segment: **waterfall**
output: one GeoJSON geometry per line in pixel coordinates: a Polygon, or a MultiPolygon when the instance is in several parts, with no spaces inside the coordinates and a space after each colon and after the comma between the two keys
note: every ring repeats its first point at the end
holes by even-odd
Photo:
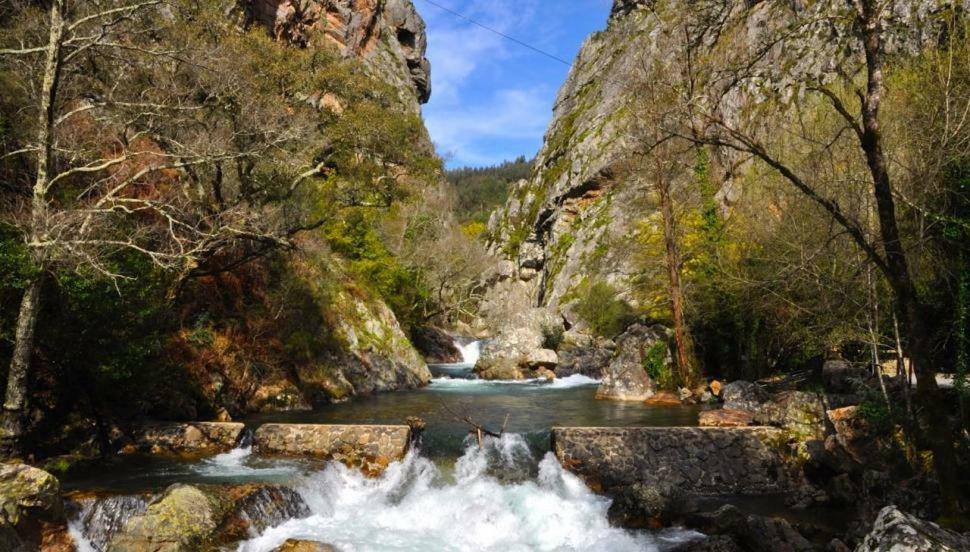
{"type": "Polygon", "coordinates": [[[136,495],[119,495],[99,497],[86,497],[71,501],[68,506],[76,512],[69,523],[69,530],[78,545],[78,552],[100,552],[105,550],[112,537],[123,528],[130,518],[145,511],[153,497],[145,494],[136,495]]]}
{"type": "Polygon", "coordinates": [[[455,340],[455,345],[459,350],[463,359],[463,364],[468,364],[474,366],[478,361],[480,355],[481,341],[477,340],[470,341],[464,344],[459,340],[455,340]]]}
{"type": "Polygon", "coordinates": [[[374,551],[462,551],[466,550],[659,551],[701,536],[696,533],[676,529],[653,534],[632,532],[610,526],[606,515],[611,500],[593,493],[578,477],[565,471],[551,452],[537,462],[522,435],[506,434],[500,439],[486,438],[481,449],[476,440],[466,441],[467,447],[450,472],[443,472],[429,459],[412,450],[403,461],[391,464],[381,477],[373,479],[333,462],[321,471],[308,475],[297,487],[311,513],[305,518],[288,520],[239,545],[237,552],[270,552],[288,539],[304,539],[328,543],[341,550],[374,551]]]}

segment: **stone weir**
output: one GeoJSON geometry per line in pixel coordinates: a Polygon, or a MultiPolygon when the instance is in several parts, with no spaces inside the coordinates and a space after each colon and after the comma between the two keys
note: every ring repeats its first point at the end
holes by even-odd
{"type": "Polygon", "coordinates": [[[257,454],[272,456],[298,456],[340,461],[348,466],[361,469],[365,474],[379,474],[392,462],[403,459],[409,449],[412,433],[410,426],[287,424],[270,424],[261,425],[254,434],[254,449],[257,454]]]}
{"type": "Polygon", "coordinates": [[[553,451],[563,466],[582,477],[594,490],[607,491],[640,483],[648,485],[671,485],[686,493],[700,495],[736,495],[769,494],[783,491],[786,487],[785,464],[778,445],[784,442],[784,431],[766,427],[734,428],[678,427],[668,428],[647,427],[609,428],[580,427],[552,428],[551,436],[553,451]]]}

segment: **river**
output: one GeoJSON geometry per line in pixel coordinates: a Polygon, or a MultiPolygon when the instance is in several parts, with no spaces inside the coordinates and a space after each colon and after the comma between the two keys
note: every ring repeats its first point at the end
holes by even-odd
{"type": "MultiPolygon", "coordinates": [[[[400,424],[409,416],[420,416],[427,424],[420,450],[412,450],[403,461],[393,464],[381,478],[368,479],[342,465],[291,459],[265,459],[252,454],[247,445],[213,458],[192,462],[131,457],[64,480],[65,488],[118,495],[118,507],[90,502],[72,526],[76,535],[90,539],[85,550],[102,551],[105,534],[123,518],[144,507],[147,497],[173,483],[233,484],[247,482],[285,483],[296,489],[309,512],[278,523],[237,546],[240,552],[268,552],[289,538],[320,540],[345,551],[584,550],[663,550],[694,535],[685,531],[631,532],[611,527],[606,519],[609,500],[590,491],[578,478],[563,470],[549,450],[549,428],[557,426],[672,426],[697,424],[696,407],[650,407],[642,404],[595,400],[596,381],[577,375],[552,382],[494,382],[438,376],[427,388],[365,398],[312,411],[261,415],[245,420],[252,428],[269,421],[311,423],[400,424]],[[469,436],[465,416],[496,430],[506,424],[502,439],[487,439],[483,448],[469,436]]],[[[435,373],[467,377],[469,365],[434,366],[435,373]]]]}

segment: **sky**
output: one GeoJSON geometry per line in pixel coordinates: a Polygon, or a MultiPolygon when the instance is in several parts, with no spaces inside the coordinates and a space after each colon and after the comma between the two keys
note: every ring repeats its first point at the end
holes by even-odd
{"type": "MultiPolygon", "coordinates": [[[[522,155],[531,159],[538,151],[551,116],[555,98],[569,71],[569,67],[448,13],[426,0],[413,0],[428,26],[428,56],[432,65],[432,98],[422,111],[433,140],[449,167],[492,165],[522,155]]],[[[605,28],[612,0],[430,0],[560,58],[572,62],[586,37],[593,32],[605,28]]]]}

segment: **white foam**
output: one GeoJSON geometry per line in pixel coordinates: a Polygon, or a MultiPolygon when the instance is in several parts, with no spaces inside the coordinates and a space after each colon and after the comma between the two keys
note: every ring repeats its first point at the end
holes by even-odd
{"type": "Polygon", "coordinates": [[[560,389],[587,386],[598,385],[601,381],[578,373],[562,378],[558,378],[550,382],[544,379],[506,380],[493,380],[446,378],[436,378],[432,380],[433,388],[440,389],[457,390],[485,386],[495,386],[510,385],[527,386],[537,389],[560,389]]]}
{"type": "Polygon", "coordinates": [[[476,340],[465,344],[460,343],[458,340],[455,340],[454,345],[460,352],[463,359],[463,364],[469,364],[473,366],[478,362],[481,350],[481,341],[476,340]]]}
{"type": "Polygon", "coordinates": [[[264,477],[294,475],[300,471],[299,465],[295,462],[261,460],[252,456],[252,445],[244,447],[240,447],[227,452],[204,460],[191,466],[192,471],[198,474],[211,477],[264,477]]]}
{"type": "Polygon", "coordinates": [[[381,478],[370,479],[335,462],[305,480],[300,490],[313,515],[288,521],[239,546],[239,552],[269,552],[290,538],[321,541],[347,551],[526,551],[608,550],[617,552],[658,550],[658,544],[694,536],[684,530],[661,536],[612,528],[606,519],[610,500],[592,493],[577,477],[564,471],[550,452],[538,464],[538,478],[509,483],[495,477],[530,461],[532,470],[537,468],[522,436],[507,434],[501,439],[487,439],[484,449],[472,441],[456,464],[454,481],[447,481],[431,461],[412,452],[401,462],[392,464],[381,478]]]}

